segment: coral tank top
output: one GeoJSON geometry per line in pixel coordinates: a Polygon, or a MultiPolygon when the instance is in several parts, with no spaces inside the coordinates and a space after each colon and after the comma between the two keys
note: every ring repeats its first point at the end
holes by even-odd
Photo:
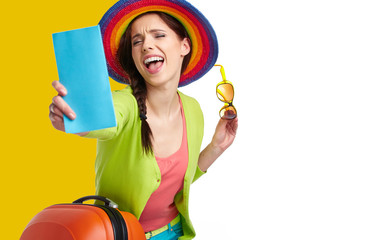
{"type": "Polygon", "coordinates": [[[166,225],[174,219],[179,213],[174,202],[174,198],[177,193],[183,189],[184,176],[188,165],[188,152],[185,116],[182,106],[181,99],[180,104],[183,123],[183,136],[181,145],[178,151],[166,158],[160,158],[156,156],[156,160],[160,169],[161,175],[161,182],[157,190],[152,194],[145,207],[139,220],[145,232],[156,230],[166,225]]]}

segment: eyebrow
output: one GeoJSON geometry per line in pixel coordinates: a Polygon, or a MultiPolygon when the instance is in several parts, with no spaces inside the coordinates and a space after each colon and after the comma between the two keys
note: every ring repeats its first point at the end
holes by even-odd
{"type": "MultiPolygon", "coordinates": [[[[152,29],[147,32],[150,33],[162,32],[166,33],[166,31],[161,29],[152,29]]],[[[141,36],[143,35],[139,33],[135,34],[132,38],[132,40],[141,36]]]]}

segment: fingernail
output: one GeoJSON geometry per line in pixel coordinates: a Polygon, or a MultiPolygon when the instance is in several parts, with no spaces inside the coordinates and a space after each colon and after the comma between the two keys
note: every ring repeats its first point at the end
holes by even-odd
{"type": "Polygon", "coordinates": [[[69,113],[70,120],[71,119],[75,119],[76,117],[74,113],[69,113]]]}
{"type": "Polygon", "coordinates": [[[67,93],[68,92],[64,89],[61,89],[60,92],[62,95],[66,95],[67,93]]]}

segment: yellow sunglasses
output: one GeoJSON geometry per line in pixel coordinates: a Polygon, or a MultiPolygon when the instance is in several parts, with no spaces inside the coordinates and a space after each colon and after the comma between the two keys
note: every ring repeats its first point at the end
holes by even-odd
{"type": "Polygon", "coordinates": [[[219,112],[221,118],[224,119],[229,120],[233,119],[237,117],[237,112],[235,108],[232,103],[233,102],[234,94],[234,89],[233,85],[230,81],[226,80],[225,72],[223,66],[217,64],[213,66],[219,66],[223,81],[219,82],[217,85],[216,89],[216,93],[219,100],[225,103],[224,105],[219,112]]]}

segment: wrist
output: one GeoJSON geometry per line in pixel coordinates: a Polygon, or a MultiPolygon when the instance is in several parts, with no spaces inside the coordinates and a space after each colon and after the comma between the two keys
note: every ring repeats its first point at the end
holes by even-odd
{"type": "Polygon", "coordinates": [[[209,148],[212,153],[216,156],[218,157],[219,156],[224,152],[224,149],[218,144],[214,143],[214,141],[213,141],[209,144],[209,148]]]}

